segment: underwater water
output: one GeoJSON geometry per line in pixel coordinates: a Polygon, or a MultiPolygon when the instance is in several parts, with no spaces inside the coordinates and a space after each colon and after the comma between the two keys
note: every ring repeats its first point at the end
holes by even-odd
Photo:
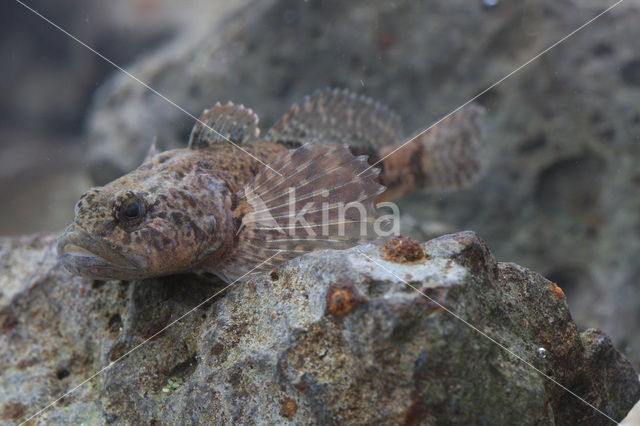
{"type": "Polygon", "coordinates": [[[186,147],[194,118],[218,101],[247,105],[259,115],[261,132],[266,132],[293,104],[321,87],[344,88],[384,103],[401,117],[406,140],[470,101],[485,108],[479,154],[484,171],[473,183],[458,190],[415,190],[396,200],[401,214],[401,233],[420,241],[466,229],[479,233],[499,262],[514,262],[539,273],[561,287],[578,330],[599,328],[611,338],[614,346],[640,372],[640,166],[640,55],[636,40],[640,39],[640,1],[626,0],[585,26],[614,2],[533,0],[521,1],[297,1],[233,2],[190,0],[178,6],[167,0],[112,1],[71,1],[63,9],[50,0],[27,3],[97,52],[92,51],[18,3],[6,2],[0,7],[5,21],[0,30],[0,68],[2,72],[0,107],[0,236],[15,236],[45,231],[57,233],[72,221],[74,204],[88,188],[106,183],[139,166],[154,140],[160,150],[186,147]]]}

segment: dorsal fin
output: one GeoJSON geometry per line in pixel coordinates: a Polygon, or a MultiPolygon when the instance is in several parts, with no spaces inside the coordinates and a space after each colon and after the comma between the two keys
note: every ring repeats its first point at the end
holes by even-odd
{"type": "Polygon", "coordinates": [[[237,241],[231,253],[218,265],[211,265],[209,272],[217,273],[230,281],[239,277],[264,263],[256,272],[265,270],[310,251],[320,249],[345,249],[363,241],[376,239],[374,199],[386,189],[375,181],[380,169],[369,167],[365,156],[354,157],[345,144],[330,144],[313,142],[279,156],[257,174],[251,183],[238,194],[239,203],[234,213],[242,221],[237,234],[237,241]]]}
{"type": "Polygon", "coordinates": [[[196,149],[203,148],[229,140],[234,143],[241,144],[248,140],[257,138],[259,134],[258,123],[258,116],[249,108],[229,102],[223,105],[218,102],[210,109],[205,110],[201,116],[200,121],[195,124],[192,130],[189,142],[189,148],[196,149]]]}
{"type": "Polygon", "coordinates": [[[345,90],[327,88],[319,90],[293,105],[289,110],[266,134],[265,138],[294,147],[313,141],[346,143],[355,154],[364,154],[376,157],[381,147],[397,144],[404,137],[399,117],[384,105],[369,98],[345,90]]]}

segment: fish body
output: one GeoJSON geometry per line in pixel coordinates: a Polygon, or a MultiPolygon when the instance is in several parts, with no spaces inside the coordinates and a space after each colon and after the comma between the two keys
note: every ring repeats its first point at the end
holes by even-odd
{"type": "Polygon", "coordinates": [[[404,147],[399,118],[385,107],[366,98],[336,90],[321,90],[297,103],[261,138],[257,115],[247,108],[229,103],[206,110],[192,131],[188,147],[150,155],[138,168],[106,185],[90,189],[76,204],[73,221],[58,241],[59,261],[73,273],[98,279],[133,279],[187,272],[210,272],[230,282],[253,270],[262,270],[312,250],[323,248],[345,248],[377,236],[371,230],[375,215],[374,200],[389,198],[420,187],[446,188],[463,186],[477,176],[479,165],[476,152],[479,109],[465,110],[404,147]],[[369,166],[382,158],[381,169],[369,166]],[[358,207],[345,210],[345,205],[358,207]]]}

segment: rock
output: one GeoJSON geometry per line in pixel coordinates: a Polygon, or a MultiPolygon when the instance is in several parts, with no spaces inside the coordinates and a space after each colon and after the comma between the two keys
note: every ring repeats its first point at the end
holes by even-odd
{"type": "MultiPolygon", "coordinates": [[[[71,135],[77,135],[82,129],[86,109],[96,85],[113,71],[113,66],[89,51],[17,2],[10,3],[4,2],[0,7],[0,14],[5,17],[0,44],[1,50],[6,53],[0,57],[4,77],[0,83],[0,89],[4,95],[0,100],[0,108],[3,112],[0,122],[0,127],[18,125],[26,129],[71,135]]],[[[69,10],[63,12],[54,0],[41,0],[34,8],[53,22],[116,63],[124,66],[145,50],[167,42],[177,32],[199,20],[227,9],[217,0],[186,0],[176,7],[170,1],[136,2],[117,0],[110,2],[71,0],[67,3],[69,10]]]]}
{"type": "Polygon", "coordinates": [[[41,234],[0,240],[0,370],[0,414],[6,422],[22,421],[87,378],[95,377],[42,414],[38,421],[50,423],[185,423],[206,424],[293,423],[302,424],[365,423],[388,424],[606,424],[610,421],[444,310],[441,304],[616,420],[622,419],[640,397],[640,384],[634,370],[603,333],[594,329],[578,334],[561,289],[538,274],[512,263],[497,263],[483,241],[473,232],[461,232],[424,243],[422,261],[389,261],[381,248],[370,244],[343,251],[315,251],[270,272],[224,290],[223,284],[187,274],[133,282],[99,282],[71,276],[55,262],[55,235],[41,234]]]}

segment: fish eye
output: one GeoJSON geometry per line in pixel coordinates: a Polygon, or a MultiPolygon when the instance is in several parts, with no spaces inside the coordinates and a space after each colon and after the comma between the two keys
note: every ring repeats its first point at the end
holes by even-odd
{"type": "Polygon", "coordinates": [[[130,225],[138,223],[142,218],[146,212],[146,205],[142,197],[131,192],[127,192],[124,197],[117,199],[115,207],[115,215],[118,220],[124,224],[130,225]]]}
{"type": "Polygon", "coordinates": [[[121,207],[121,217],[128,219],[135,219],[141,217],[142,209],[139,202],[137,200],[133,200],[121,207]]]}

